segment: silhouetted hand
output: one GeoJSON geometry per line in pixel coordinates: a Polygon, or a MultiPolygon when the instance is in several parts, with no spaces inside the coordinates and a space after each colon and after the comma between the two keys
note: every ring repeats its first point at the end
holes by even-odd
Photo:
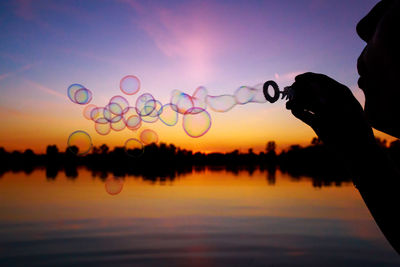
{"type": "Polygon", "coordinates": [[[362,107],[352,94],[350,89],[327,76],[322,74],[317,74],[308,72],[297,76],[292,86],[294,97],[286,103],[287,109],[291,110],[293,115],[307,124],[313,129],[321,140],[326,144],[340,150],[346,148],[350,145],[355,149],[354,145],[363,146],[367,143],[371,144],[375,142],[372,130],[365,118],[362,107]]]}

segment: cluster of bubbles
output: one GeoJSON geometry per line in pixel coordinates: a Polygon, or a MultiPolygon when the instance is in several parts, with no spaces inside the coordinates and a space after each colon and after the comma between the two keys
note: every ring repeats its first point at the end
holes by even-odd
{"type": "MultiPolygon", "coordinates": [[[[140,91],[141,84],[139,79],[133,75],[129,75],[122,78],[120,82],[120,90],[125,96],[119,95],[113,96],[105,106],[98,106],[89,104],[92,98],[92,91],[79,84],[73,84],[68,87],[68,97],[74,103],[82,105],[86,105],[83,111],[83,116],[87,119],[93,121],[95,131],[101,135],[108,135],[112,130],[121,131],[126,128],[135,132],[139,130],[144,123],[151,124],[159,120],[167,126],[173,126],[177,124],[179,115],[183,116],[182,121],[182,126],[186,134],[191,137],[196,138],[203,136],[208,132],[211,126],[211,116],[207,109],[217,112],[226,112],[232,109],[236,105],[243,105],[249,103],[265,103],[266,99],[263,93],[263,84],[251,87],[247,86],[240,86],[231,96],[227,94],[215,96],[209,95],[206,88],[202,86],[198,87],[192,94],[190,94],[177,90],[172,91],[169,103],[163,104],[152,95],[148,93],[143,93],[137,97],[134,105],[130,104],[126,96],[132,96],[136,94],[140,91]]],[[[153,143],[157,143],[159,138],[156,132],[150,129],[146,129],[140,132],[139,139],[132,138],[125,141],[125,150],[128,156],[139,157],[144,153],[144,146],[153,143]]],[[[81,156],[89,153],[92,147],[92,142],[90,137],[85,131],[75,131],[70,136],[68,140],[68,147],[76,146],[80,150],[76,154],[81,156]]]]}

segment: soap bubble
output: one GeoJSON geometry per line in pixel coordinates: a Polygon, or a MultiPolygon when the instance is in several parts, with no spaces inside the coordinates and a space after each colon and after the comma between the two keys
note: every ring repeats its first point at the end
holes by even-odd
{"type": "Polygon", "coordinates": [[[162,122],[168,126],[173,126],[178,122],[178,118],[177,107],[173,104],[169,104],[166,104],[161,108],[159,117],[162,122]]]}
{"type": "Polygon", "coordinates": [[[78,84],[73,84],[69,86],[67,90],[67,94],[70,100],[74,103],[76,103],[75,97],[75,93],[79,90],[86,87],[82,86],[84,85],[78,84]]]}
{"type": "Polygon", "coordinates": [[[108,105],[111,112],[116,115],[122,115],[126,112],[129,107],[129,102],[122,96],[117,95],[117,96],[112,97],[109,102],[109,105],[108,105]]]}
{"type": "Polygon", "coordinates": [[[124,183],[122,178],[112,177],[108,177],[105,182],[105,188],[107,193],[111,195],[116,195],[120,193],[122,191],[124,183]]]}
{"type": "Polygon", "coordinates": [[[74,97],[75,103],[79,104],[84,105],[88,104],[92,99],[92,95],[91,91],[85,88],[78,89],[75,93],[74,97]]]}
{"type": "MultiPolygon", "coordinates": [[[[264,95],[263,89],[263,85],[265,84],[258,84],[256,85],[251,87],[252,91],[253,89],[254,95],[251,101],[251,102],[256,103],[266,103],[267,101],[264,95]]],[[[278,96],[279,98],[279,94],[278,92],[278,96]]],[[[279,93],[279,90],[278,91],[279,93]]]]}
{"type": "Polygon", "coordinates": [[[102,135],[106,135],[111,132],[111,127],[110,123],[104,123],[106,124],[100,123],[95,123],[95,129],[98,134],[102,135]]]}
{"type": "Polygon", "coordinates": [[[172,108],[176,108],[176,111],[182,114],[183,114],[188,110],[194,106],[194,104],[191,96],[178,90],[173,90],[171,98],[170,103],[173,104],[172,108]]]}
{"type": "Polygon", "coordinates": [[[122,120],[122,116],[120,115],[115,115],[115,113],[111,112],[111,109],[114,109],[114,111],[119,108],[116,107],[117,106],[119,107],[119,105],[115,103],[111,103],[104,107],[103,112],[104,117],[108,122],[113,123],[120,122],[118,121],[122,120]]]}
{"type": "Polygon", "coordinates": [[[128,95],[132,95],[135,94],[139,91],[140,87],[140,81],[136,76],[132,75],[128,75],[121,79],[120,84],[120,88],[122,92],[128,95]]]}
{"type": "Polygon", "coordinates": [[[141,118],[143,122],[148,123],[155,123],[158,119],[158,117],[152,117],[148,115],[149,116],[142,116],[141,118]]]}
{"type": "Polygon", "coordinates": [[[128,118],[124,120],[127,128],[131,130],[136,130],[140,128],[141,126],[141,121],[142,121],[140,116],[136,115],[133,115],[128,118]]]}
{"type": "Polygon", "coordinates": [[[141,116],[146,116],[150,114],[155,108],[155,102],[148,102],[151,100],[155,100],[153,96],[152,95],[148,93],[144,93],[137,98],[136,103],[136,107],[137,113],[141,116]],[[148,103],[153,103],[153,106],[152,106],[148,103]]]}
{"type": "Polygon", "coordinates": [[[113,122],[110,123],[111,127],[114,131],[119,131],[123,130],[126,126],[125,122],[123,121],[125,120],[120,119],[119,121],[113,122]]]}
{"type": "Polygon", "coordinates": [[[142,119],[141,118],[138,114],[136,108],[132,107],[130,107],[126,110],[128,111],[123,115],[123,119],[128,129],[132,130],[136,130],[140,128],[142,119]]]}
{"type": "Polygon", "coordinates": [[[98,107],[92,104],[90,104],[86,106],[83,111],[83,115],[86,119],[91,120],[92,120],[91,115],[92,110],[98,107]]]}
{"type": "Polygon", "coordinates": [[[104,110],[106,110],[102,107],[97,107],[92,110],[90,116],[93,121],[97,123],[104,124],[108,123],[109,121],[105,118],[104,114],[104,110]]]}
{"type": "Polygon", "coordinates": [[[256,93],[254,89],[247,86],[240,86],[235,92],[235,99],[237,104],[245,104],[251,102],[255,94],[256,93]]]}
{"type": "Polygon", "coordinates": [[[207,103],[210,108],[214,111],[219,112],[226,112],[233,108],[236,104],[236,102],[235,97],[234,97],[231,95],[221,95],[219,96],[207,96],[207,103]]]}
{"type": "Polygon", "coordinates": [[[129,156],[137,158],[141,156],[143,154],[144,150],[144,148],[143,143],[136,139],[132,138],[126,141],[124,147],[126,154],[129,156]]]}
{"type": "Polygon", "coordinates": [[[78,156],[83,156],[90,152],[92,148],[92,141],[90,136],[85,131],[80,130],[73,132],[69,137],[67,142],[68,148],[70,151],[78,156]]]}
{"type": "Polygon", "coordinates": [[[205,87],[201,86],[195,90],[195,91],[192,96],[193,106],[196,107],[204,109],[206,109],[207,105],[206,99],[207,97],[207,91],[205,87]]]}
{"type": "Polygon", "coordinates": [[[158,117],[161,111],[162,105],[162,103],[160,101],[156,100],[150,100],[146,102],[145,106],[153,107],[153,111],[147,116],[154,117],[158,117]]]}
{"type": "Polygon", "coordinates": [[[211,126],[211,117],[209,113],[205,110],[200,108],[193,108],[191,109],[190,109],[184,114],[183,119],[183,128],[186,133],[191,137],[195,138],[200,137],[207,133],[211,126]]]}
{"type": "Polygon", "coordinates": [[[146,129],[142,131],[140,135],[140,138],[143,143],[143,144],[147,145],[153,143],[157,143],[158,141],[158,136],[156,132],[150,129],[146,129]]]}

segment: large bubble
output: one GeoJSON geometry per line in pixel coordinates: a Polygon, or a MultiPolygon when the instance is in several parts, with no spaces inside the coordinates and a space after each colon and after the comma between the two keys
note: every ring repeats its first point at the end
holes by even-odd
{"type": "Polygon", "coordinates": [[[83,156],[89,153],[92,148],[92,142],[91,138],[87,132],[80,130],[77,131],[73,132],[69,137],[67,142],[68,148],[71,152],[78,156],[83,156]]]}
{"type": "Polygon", "coordinates": [[[178,122],[178,118],[177,107],[173,104],[169,104],[166,104],[161,108],[159,118],[162,122],[168,126],[174,126],[178,122]]]}
{"type": "Polygon", "coordinates": [[[75,103],[79,104],[84,105],[88,104],[92,99],[92,95],[91,91],[85,88],[78,89],[75,93],[74,97],[75,103]]]}
{"type": "Polygon", "coordinates": [[[147,145],[153,143],[157,143],[158,141],[158,136],[156,132],[150,129],[146,129],[142,131],[140,135],[140,138],[143,143],[143,144],[147,145]]]}
{"type": "Polygon", "coordinates": [[[136,76],[132,75],[128,75],[121,79],[120,84],[120,88],[122,92],[128,95],[132,95],[135,94],[139,91],[140,87],[140,81],[136,76]]]}
{"type": "Polygon", "coordinates": [[[143,154],[144,150],[144,148],[143,143],[136,139],[132,138],[126,141],[124,147],[126,154],[129,156],[137,158],[141,156],[143,154]]]}
{"type": "Polygon", "coordinates": [[[105,188],[107,193],[111,195],[116,195],[120,193],[122,191],[124,183],[122,178],[112,177],[108,177],[105,182],[105,188]]]}
{"type": "Polygon", "coordinates": [[[210,108],[214,111],[219,112],[226,112],[233,108],[236,104],[236,101],[234,96],[230,95],[222,95],[218,96],[207,96],[207,103],[210,108]]]}
{"type": "Polygon", "coordinates": [[[193,108],[191,109],[190,109],[184,114],[183,119],[183,128],[186,133],[191,137],[195,138],[200,137],[207,133],[211,126],[211,116],[206,110],[198,108],[193,108]]]}

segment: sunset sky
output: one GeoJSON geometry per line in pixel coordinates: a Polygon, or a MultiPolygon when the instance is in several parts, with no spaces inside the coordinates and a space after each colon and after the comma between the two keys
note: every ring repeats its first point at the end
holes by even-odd
{"type": "MultiPolygon", "coordinates": [[[[94,131],[93,123],[82,116],[83,106],[72,103],[67,96],[67,87],[74,83],[81,83],[93,92],[93,104],[104,106],[112,96],[122,94],[119,88],[120,78],[132,73],[140,78],[142,87],[138,94],[126,97],[133,106],[139,93],[148,92],[163,103],[168,103],[172,90],[176,89],[192,94],[197,87],[203,84],[211,95],[233,94],[240,85],[256,85],[272,78],[282,87],[292,83],[296,75],[308,71],[327,74],[349,87],[362,103],[363,97],[357,86],[356,60],[365,45],[355,33],[355,24],[379,1],[373,0],[331,1],[318,0],[290,1],[139,1],[130,0],[110,1],[23,1],[0,1],[0,124],[0,145],[8,150],[32,148],[37,152],[43,152],[48,144],[56,144],[61,150],[65,149],[68,137],[74,130],[84,130],[90,134],[96,146],[105,143],[111,146],[122,146],[127,138],[137,138],[141,130],[134,132],[127,129],[104,136],[99,135],[94,131]]],[[[169,127],[160,122],[144,125],[141,129],[153,129],[158,133],[160,141],[199,151],[230,151],[237,148],[244,151],[251,147],[258,151],[263,150],[267,141],[275,140],[281,149],[293,144],[308,144],[314,135],[313,131],[296,119],[285,109],[284,100],[273,104],[249,104],[236,107],[225,113],[210,112],[213,124],[207,134],[199,138],[188,137],[182,129],[181,117],[177,125],[169,127]]]]}

